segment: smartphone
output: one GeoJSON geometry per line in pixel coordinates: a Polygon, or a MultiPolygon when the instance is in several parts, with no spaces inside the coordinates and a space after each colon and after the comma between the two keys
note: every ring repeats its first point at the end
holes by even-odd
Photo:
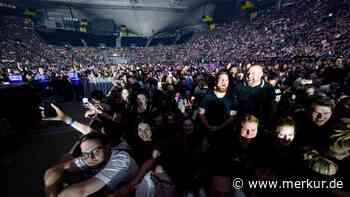
{"type": "Polygon", "coordinates": [[[56,111],[51,105],[51,103],[56,105],[56,106],[58,105],[54,102],[56,101],[44,101],[42,105],[44,109],[44,116],[47,117],[56,117],[57,115],[56,111]]]}
{"type": "Polygon", "coordinates": [[[89,99],[85,97],[82,99],[82,101],[84,105],[88,105],[89,101],[89,99]]]}

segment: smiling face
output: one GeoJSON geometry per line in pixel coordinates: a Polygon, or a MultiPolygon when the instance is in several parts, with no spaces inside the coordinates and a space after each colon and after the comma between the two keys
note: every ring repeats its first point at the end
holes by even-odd
{"type": "Polygon", "coordinates": [[[149,124],[145,123],[139,123],[138,128],[138,135],[140,138],[141,139],[146,142],[147,141],[152,141],[152,132],[149,124]]]}
{"type": "Polygon", "coordinates": [[[247,122],[247,121],[242,123],[240,132],[240,136],[246,139],[252,139],[256,137],[257,136],[258,128],[258,124],[255,122],[247,122]]]}
{"type": "Polygon", "coordinates": [[[295,134],[295,130],[294,126],[284,125],[285,126],[281,126],[277,127],[277,138],[283,142],[288,144],[292,142],[294,140],[295,134]]]}
{"type": "Polygon", "coordinates": [[[249,86],[254,87],[255,87],[261,84],[261,82],[263,75],[263,71],[262,67],[258,65],[254,65],[254,66],[249,67],[246,77],[246,81],[249,86]]]}
{"type": "Polygon", "coordinates": [[[106,152],[104,146],[97,140],[86,140],[80,144],[80,146],[82,154],[82,158],[86,163],[89,167],[94,167],[99,165],[104,161],[106,156],[106,152]]]}
{"type": "Polygon", "coordinates": [[[332,111],[331,107],[318,105],[313,105],[312,108],[311,114],[311,118],[314,123],[319,126],[321,126],[327,123],[330,119],[332,115],[332,111]]]}

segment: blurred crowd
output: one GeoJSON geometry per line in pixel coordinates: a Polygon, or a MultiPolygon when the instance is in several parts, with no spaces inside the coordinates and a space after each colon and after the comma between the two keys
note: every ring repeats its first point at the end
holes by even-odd
{"type": "Polygon", "coordinates": [[[347,189],[349,185],[350,140],[350,63],[349,54],[350,6],[347,0],[295,0],[293,6],[260,14],[249,23],[238,21],[217,26],[214,30],[196,34],[189,42],[180,45],[113,49],[109,48],[74,48],[49,46],[38,37],[33,29],[22,24],[18,18],[9,17],[1,22],[1,63],[11,66],[0,70],[0,82],[4,84],[27,82],[38,88],[42,96],[60,96],[65,100],[74,96],[66,94],[68,87],[74,91],[75,98],[83,103],[86,109],[84,116],[91,121],[87,125],[72,119],[62,108],[53,104],[42,109],[44,121],[61,121],[80,132],[82,136],[65,160],[45,171],[45,190],[48,196],[159,196],[163,197],[182,196],[318,196],[317,190],[266,190],[253,190],[249,188],[232,188],[233,177],[239,177],[245,180],[292,180],[296,178],[308,178],[312,180],[341,180],[343,188],[329,188],[321,195],[336,196],[348,196],[347,189]],[[92,81],[109,78],[112,86],[108,91],[94,90],[84,94],[84,81],[92,81]],[[113,54],[129,59],[129,64],[112,64],[108,58],[113,54]],[[48,107],[54,112],[48,114],[48,107]]]}
{"type": "Polygon", "coordinates": [[[312,0],[306,1],[296,0],[292,6],[261,13],[249,23],[240,21],[217,25],[215,30],[196,34],[190,41],[179,45],[124,48],[70,48],[49,46],[38,37],[31,26],[23,24],[23,19],[11,17],[5,17],[1,24],[1,41],[1,60],[3,64],[14,65],[18,63],[32,67],[54,65],[59,68],[75,64],[80,64],[86,67],[111,65],[110,57],[114,54],[129,60],[129,64],[164,64],[168,66],[180,65],[195,66],[206,63],[223,65],[230,62],[244,62],[274,60],[276,59],[292,61],[304,57],[310,58],[314,61],[321,58],[330,58],[340,56],[349,57],[350,51],[349,44],[349,2],[341,0],[334,1],[326,0],[312,0]]]}

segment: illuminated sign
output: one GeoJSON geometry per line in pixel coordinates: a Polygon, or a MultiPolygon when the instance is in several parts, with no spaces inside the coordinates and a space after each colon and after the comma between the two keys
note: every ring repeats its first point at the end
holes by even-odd
{"type": "Polygon", "coordinates": [[[14,9],[16,9],[16,6],[14,5],[4,3],[0,2],[0,7],[14,9]]]}

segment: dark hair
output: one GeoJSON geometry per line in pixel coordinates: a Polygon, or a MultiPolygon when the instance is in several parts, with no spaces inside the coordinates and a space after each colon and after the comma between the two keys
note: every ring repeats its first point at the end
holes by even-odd
{"type": "Polygon", "coordinates": [[[287,126],[291,127],[295,127],[295,122],[292,117],[288,117],[290,116],[283,118],[282,118],[277,121],[275,125],[275,128],[274,132],[277,132],[277,129],[280,127],[287,126]]]}
{"type": "Polygon", "coordinates": [[[224,74],[228,76],[229,76],[229,72],[228,74],[227,70],[224,69],[219,71],[218,72],[215,76],[216,82],[216,84],[219,78],[219,76],[224,74]]]}
{"type": "Polygon", "coordinates": [[[96,140],[100,142],[103,146],[109,145],[110,144],[110,140],[107,137],[107,136],[101,133],[97,132],[90,132],[90,133],[83,135],[80,139],[80,143],[78,144],[80,144],[88,140],[96,140]]]}
{"type": "Polygon", "coordinates": [[[105,98],[105,96],[102,91],[98,90],[93,90],[90,95],[91,98],[96,100],[101,101],[105,98]]]}
{"type": "Polygon", "coordinates": [[[75,157],[77,157],[81,155],[81,150],[80,145],[84,142],[88,140],[96,140],[100,142],[103,146],[108,146],[110,143],[109,139],[104,134],[96,132],[91,132],[89,133],[84,135],[80,137],[80,138],[74,145],[70,152],[75,157]]]}
{"type": "Polygon", "coordinates": [[[273,73],[267,76],[269,77],[266,79],[271,80],[279,80],[280,79],[278,75],[279,74],[273,73]]]}
{"type": "Polygon", "coordinates": [[[338,118],[349,117],[350,115],[350,108],[349,110],[350,102],[350,97],[347,96],[347,97],[342,98],[337,105],[335,109],[336,117],[338,118]]]}
{"type": "Polygon", "coordinates": [[[335,102],[330,98],[326,96],[320,95],[318,95],[314,97],[311,100],[310,104],[310,108],[311,108],[316,105],[324,106],[329,107],[333,110],[335,107],[335,102]]]}

